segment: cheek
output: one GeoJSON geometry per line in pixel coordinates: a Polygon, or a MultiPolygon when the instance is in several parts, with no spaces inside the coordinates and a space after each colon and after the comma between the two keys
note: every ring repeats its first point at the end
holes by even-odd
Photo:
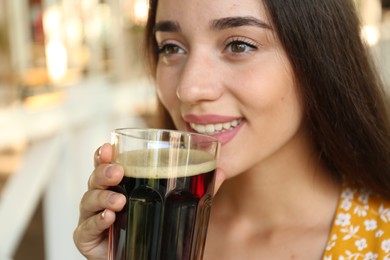
{"type": "Polygon", "coordinates": [[[292,71],[287,61],[277,53],[270,52],[267,56],[266,62],[259,63],[250,70],[241,73],[243,75],[242,82],[242,86],[245,86],[246,91],[241,91],[236,95],[240,95],[242,99],[246,99],[246,104],[261,113],[268,110],[271,111],[283,110],[287,106],[291,106],[296,107],[298,100],[297,95],[297,91],[292,71]]]}
{"type": "Polygon", "coordinates": [[[165,70],[158,68],[157,67],[156,77],[156,81],[157,95],[159,99],[167,110],[171,111],[177,102],[175,101],[177,100],[176,95],[176,85],[177,83],[175,77],[171,77],[173,76],[165,70]]]}
{"type": "Polygon", "coordinates": [[[163,69],[157,69],[156,76],[156,86],[157,96],[159,100],[168,112],[175,125],[177,129],[181,130],[185,130],[185,126],[181,120],[180,107],[179,101],[176,94],[177,78],[163,69]]]}

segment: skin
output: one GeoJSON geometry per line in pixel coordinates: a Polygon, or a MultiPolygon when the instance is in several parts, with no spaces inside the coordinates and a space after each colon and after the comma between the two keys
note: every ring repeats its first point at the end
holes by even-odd
{"type": "Polygon", "coordinates": [[[155,37],[162,51],[157,68],[157,88],[159,97],[180,130],[189,130],[188,115],[196,115],[202,123],[218,123],[209,114],[241,119],[240,129],[231,140],[223,145],[220,157],[220,167],[224,170],[227,180],[215,197],[204,259],[238,259],[244,256],[248,259],[320,259],[326,244],[338,198],[339,184],[330,179],[326,169],[317,159],[317,154],[310,140],[303,118],[303,111],[290,65],[282,48],[274,34],[263,7],[255,0],[184,1],[162,0],[159,4],[156,22],[169,21],[181,28],[167,32],[158,30],[155,37]],[[228,17],[253,17],[269,26],[249,25],[236,27],[210,28],[212,21],[228,17]]]}
{"type": "Polygon", "coordinates": [[[84,195],[80,203],[80,211],[79,224],[74,232],[73,238],[76,245],[80,252],[88,259],[92,260],[103,259],[107,259],[108,252],[107,247],[108,243],[107,230],[115,220],[115,213],[121,210],[124,206],[126,202],[126,198],[122,194],[118,194],[106,189],[110,186],[115,186],[120,182],[124,175],[122,167],[109,164],[112,157],[112,148],[110,144],[105,144],[97,150],[94,156],[95,169],[91,175],[88,184],[88,190],[84,195]]]}
{"type": "MultiPolygon", "coordinates": [[[[190,123],[205,124],[226,123],[234,119],[239,120],[240,125],[231,130],[216,134],[222,142],[217,181],[216,195],[213,204],[204,259],[320,259],[325,248],[337,205],[341,185],[332,179],[327,169],[318,159],[318,155],[311,141],[304,118],[304,113],[290,64],[278,40],[275,36],[261,2],[257,0],[205,0],[191,1],[161,0],[158,7],[156,39],[160,48],[160,56],[156,74],[157,92],[161,101],[170,114],[177,128],[181,130],[194,131],[190,123]],[[235,26],[226,23],[224,18],[236,18],[245,25],[235,26]],[[218,24],[223,26],[209,26],[218,24]]],[[[123,176],[123,170],[118,166],[110,167],[111,147],[106,143],[95,158],[97,167],[90,177],[89,188],[80,204],[80,222],[74,234],[74,240],[80,251],[90,259],[105,259],[107,250],[104,232],[115,220],[114,212],[120,210],[125,202],[125,197],[106,190],[109,185],[116,185],[123,176]]]]}

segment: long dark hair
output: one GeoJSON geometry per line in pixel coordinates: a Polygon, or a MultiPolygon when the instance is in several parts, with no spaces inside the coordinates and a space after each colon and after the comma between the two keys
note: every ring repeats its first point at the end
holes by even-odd
{"type": "MultiPolygon", "coordinates": [[[[371,189],[390,199],[390,123],[386,108],[383,86],[375,68],[368,50],[361,38],[360,23],[353,0],[301,0],[297,1],[273,0],[262,0],[266,9],[275,32],[286,52],[296,77],[298,87],[306,113],[306,119],[308,123],[313,141],[317,147],[320,157],[337,177],[343,177],[359,186],[371,189]]],[[[158,58],[157,47],[153,31],[157,6],[157,0],[150,0],[150,7],[149,17],[146,29],[146,38],[147,54],[152,74],[154,75],[158,58]]],[[[174,127],[167,112],[162,108],[165,123],[164,127],[174,127]]]]}
{"type": "MultiPolygon", "coordinates": [[[[145,44],[145,56],[147,64],[149,68],[149,71],[153,77],[155,76],[157,63],[158,59],[158,46],[155,37],[154,33],[155,19],[156,21],[157,4],[158,0],[149,0],[149,10],[147,23],[146,23],[144,40],[145,44]]],[[[166,110],[162,104],[158,101],[158,105],[157,114],[153,126],[156,127],[168,129],[175,129],[174,123],[166,110]]]]}

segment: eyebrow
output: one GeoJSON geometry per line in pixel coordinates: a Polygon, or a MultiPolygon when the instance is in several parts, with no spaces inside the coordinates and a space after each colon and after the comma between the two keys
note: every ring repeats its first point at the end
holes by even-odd
{"type": "Polygon", "coordinates": [[[157,31],[166,32],[180,32],[181,30],[180,26],[177,22],[169,21],[161,21],[156,23],[153,29],[153,32],[156,33],[157,31]]]}
{"type": "Polygon", "coordinates": [[[222,30],[235,27],[246,26],[254,26],[266,29],[273,29],[270,25],[263,21],[254,17],[250,16],[239,16],[235,17],[229,17],[213,20],[210,24],[210,28],[213,30],[222,30]]]}
{"type": "MultiPolygon", "coordinates": [[[[259,19],[255,18],[251,16],[246,16],[242,17],[238,16],[236,17],[229,17],[217,19],[210,22],[210,28],[213,30],[222,30],[230,28],[238,27],[243,26],[254,26],[266,29],[272,30],[271,26],[265,22],[259,19]]],[[[160,21],[155,24],[153,31],[155,34],[157,31],[164,32],[180,32],[181,30],[180,26],[177,22],[169,21],[160,21]]]]}

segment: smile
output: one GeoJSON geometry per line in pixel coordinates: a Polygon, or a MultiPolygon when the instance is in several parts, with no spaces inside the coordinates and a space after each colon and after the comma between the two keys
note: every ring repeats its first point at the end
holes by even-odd
{"type": "Polygon", "coordinates": [[[241,121],[241,119],[237,119],[232,121],[223,123],[211,124],[200,124],[190,123],[191,128],[195,130],[197,132],[203,134],[215,134],[227,131],[229,131],[240,125],[241,121]]]}

